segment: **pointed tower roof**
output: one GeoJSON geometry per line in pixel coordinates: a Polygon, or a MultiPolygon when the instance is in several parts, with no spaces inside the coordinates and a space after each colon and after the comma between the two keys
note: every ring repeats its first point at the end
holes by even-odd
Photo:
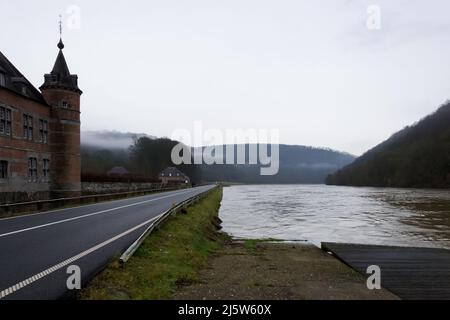
{"type": "Polygon", "coordinates": [[[42,90],[53,88],[63,89],[77,92],[81,94],[82,92],[78,87],[78,79],[77,75],[71,75],[66,60],[63,53],[64,45],[61,38],[58,44],[59,51],[52,71],[44,76],[45,80],[43,85],[39,88],[42,90]]]}
{"type": "Polygon", "coordinates": [[[70,72],[68,67],[63,53],[62,50],[64,48],[64,44],[63,44],[61,39],[57,47],[61,49],[60,50],[57,57],[52,72],[51,70],[51,74],[58,75],[58,74],[66,76],[70,76],[70,72]]]}

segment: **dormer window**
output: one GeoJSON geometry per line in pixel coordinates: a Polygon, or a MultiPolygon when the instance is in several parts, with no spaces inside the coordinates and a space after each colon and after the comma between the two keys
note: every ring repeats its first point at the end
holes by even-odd
{"type": "Polygon", "coordinates": [[[26,86],[22,86],[21,89],[21,91],[23,95],[27,95],[27,91],[28,93],[27,88],[26,86]]]}
{"type": "Polygon", "coordinates": [[[5,87],[6,85],[6,78],[4,73],[0,72],[0,86],[5,87]]]}

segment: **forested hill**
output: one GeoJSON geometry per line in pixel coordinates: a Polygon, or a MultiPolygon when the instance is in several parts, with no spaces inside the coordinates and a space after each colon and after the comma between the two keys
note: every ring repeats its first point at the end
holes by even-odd
{"type": "Polygon", "coordinates": [[[361,186],[394,187],[450,188],[450,102],[448,102],[435,112],[413,125],[405,128],[357,159],[351,164],[343,168],[327,178],[327,184],[336,185],[361,186]]]}
{"type": "MultiPolygon", "coordinates": [[[[356,158],[349,154],[327,149],[295,145],[279,145],[279,155],[280,159],[279,166],[279,172],[275,175],[264,176],[260,174],[261,165],[201,165],[202,179],[206,181],[224,181],[242,183],[279,183],[284,184],[288,183],[297,184],[322,184],[329,174],[350,163],[356,158]]],[[[249,146],[245,145],[248,155],[249,146]]],[[[226,156],[226,149],[224,152],[226,156]]]]}
{"type": "MultiPolygon", "coordinates": [[[[323,183],[327,175],[350,163],[355,159],[352,155],[328,149],[300,146],[280,145],[280,166],[278,174],[273,176],[260,176],[260,165],[183,165],[178,168],[191,177],[194,183],[217,181],[244,183],[323,183]]],[[[168,166],[173,166],[171,159],[171,150],[177,142],[169,139],[159,139],[147,137],[135,138],[133,144],[127,148],[122,149],[95,146],[91,143],[84,143],[81,148],[82,170],[84,175],[102,176],[106,174],[108,170],[116,166],[123,166],[134,175],[156,179],[158,173],[168,166]]],[[[249,146],[246,144],[246,153],[248,158],[249,146]]],[[[225,154],[227,149],[222,146],[225,154]]]]}

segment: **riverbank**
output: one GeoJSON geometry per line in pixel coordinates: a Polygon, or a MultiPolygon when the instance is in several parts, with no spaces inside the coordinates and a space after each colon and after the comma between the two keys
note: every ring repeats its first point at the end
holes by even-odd
{"type": "Polygon", "coordinates": [[[187,209],[185,213],[181,213],[167,221],[164,225],[149,236],[124,267],[120,266],[117,259],[110,264],[107,268],[93,279],[86,288],[81,291],[77,298],[84,300],[141,299],[170,299],[181,284],[187,284],[197,280],[198,271],[207,265],[210,254],[220,248],[227,239],[227,235],[217,232],[219,222],[217,217],[222,197],[222,188],[217,188],[204,199],[187,209]]]}
{"type": "Polygon", "coordinates": [[[116,260],[102,272],[79,294],[78,298],[90,300],[131,299],[302,299],[397,299],[396,296],[385,290],[368,290],[364,277],[338,260],[313,245],[302,242],[292,243],[262,240],[233,240],[227,235],[218,231],[219,227],[218,211],[222,200],[222,189],[218,188],[197,204],[187,209],[184,214],[179,214],[149,236],[131,259],[122,268],[116,260]]]}
{"type": "Polygon", "coordinates": [[[226,244],[213,255],[208,267],[202,270],[196,282],[179,288],[173,299],[226,300],[240,299],[249,300],[378,300],[395,300],[399,298],[386,290],[369,290],[366,285],[366,279],[361,275],[338,260],[311,244],[248,240],[249,241],[234,241],[226,244]]]}

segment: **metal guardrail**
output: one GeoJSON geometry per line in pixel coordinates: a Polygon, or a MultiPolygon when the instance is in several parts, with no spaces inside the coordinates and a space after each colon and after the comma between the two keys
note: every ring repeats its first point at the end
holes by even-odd
{"type": "Polygon", "coordinates": [[[185,209],[203,198],[209,193],[216,189],[219,186],[217,185],[213,188],[208,190],[194,196],[174,206],[160,215],[160,216],[156,221],[152,222],[136,241],[128,247],[128,248],[122,255],[119,259],[120,263],[123,265],[128,261],[140,246],[151,233],[157,228],[164,224],[168,218],[175,215],[183,209],[185,209]]]}
{"type": "Polygon", "coordinates": [[[181,188],[172,187],[167,188],[157,188],[124,192],[101,194],[87,195],[76,197],[59,198],[55,199],[41,200],[26,202],[21,202],[5,204],[0,204],[0,213],[19,213],[26,212],[26,208],[35,208],[35,210],[41,210],[44,208],[52,209],[71,204],[73,205],[99,202],[103,200],[110,200],[121,199],[130,196],[136,196],[159,192],[179,190],[181,188]],[[23,211],[20,210],[22,207],[23,211]]]}

